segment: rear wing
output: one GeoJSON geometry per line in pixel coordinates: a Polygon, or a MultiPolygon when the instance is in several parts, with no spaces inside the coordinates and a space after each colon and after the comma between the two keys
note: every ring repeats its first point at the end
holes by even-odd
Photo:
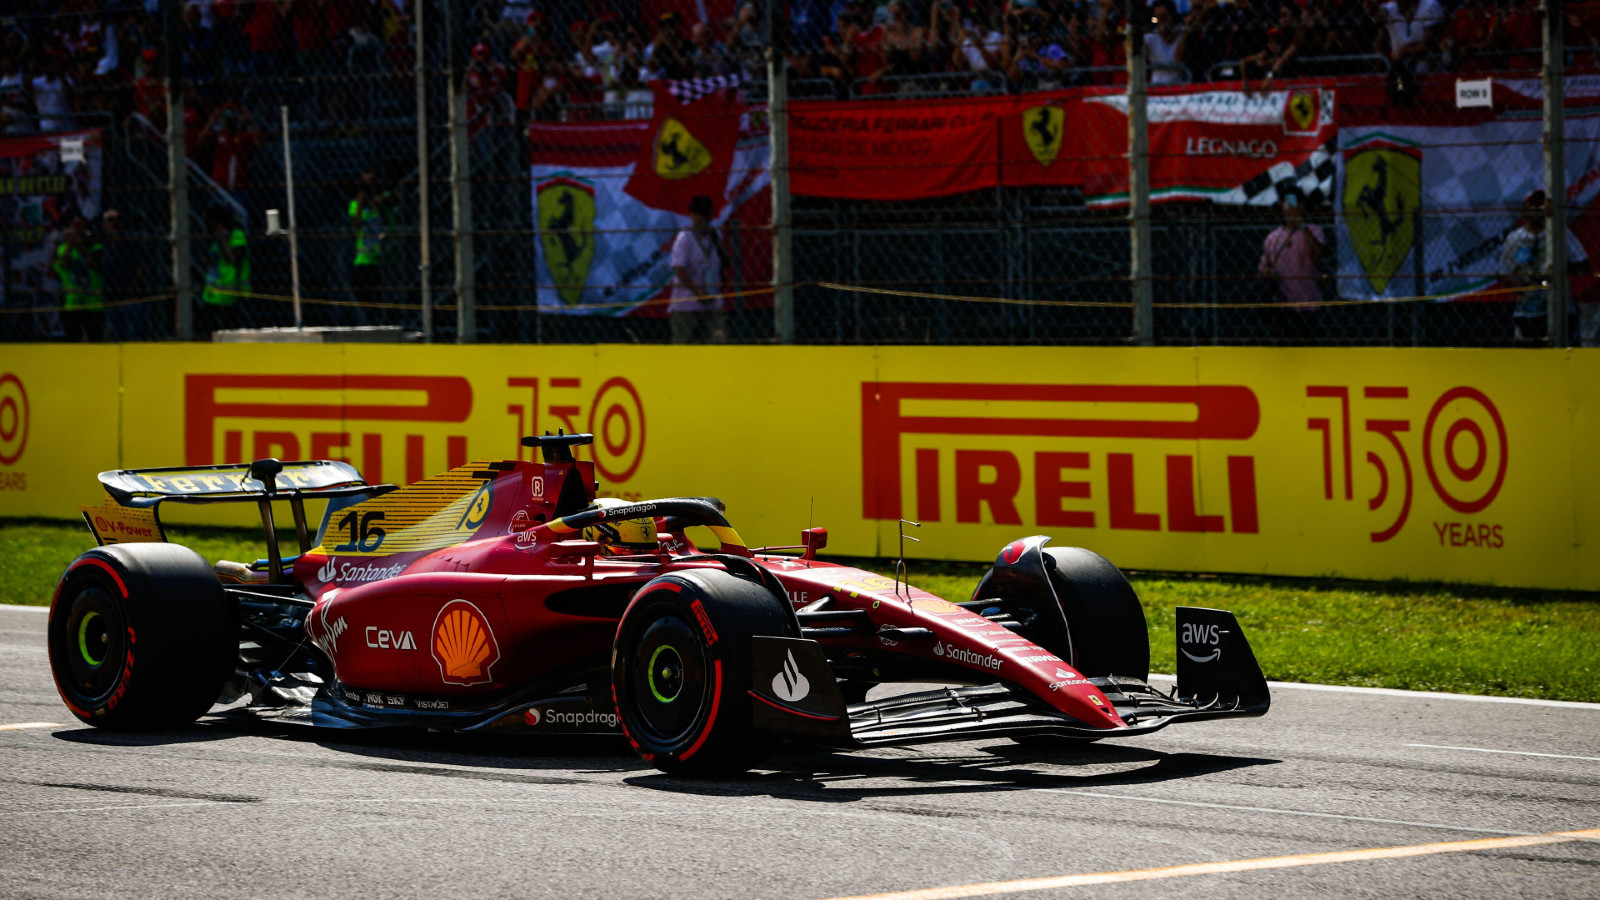
{"type": "Polygon", "coordinates": [[[282,462],[271,458],[247,464],[115,470],[100,473],[99,481],[120,505],[136,508],[152,507],[166,500],[192,503],[250,501],[283,493],[286,499],[293,495],[331,497],[362,493],[369,489],[359,472],[347,463],[331,460],[282,462]]]}
{"type": "Polygon", "coordinates": [[[266,538],[272,582],[283,582],[283,560],[278,545],[271,503],[277,499],[290,502],[301,554],[311,548],[303,501],[380,494],[394,489],[394,485],[368,485],[357,470],[347,463],[329,460],[284,462],[266,458],[245,465],[237,464],[141,469],[113,470],[100,473],[99,479],[114,502],[98,508],[83,507],[84,519],[100,545],[131,540],[166,540],[159,519],[159,505],[167,501],[187,503],[255,502],[259,507],[266,538]]]}

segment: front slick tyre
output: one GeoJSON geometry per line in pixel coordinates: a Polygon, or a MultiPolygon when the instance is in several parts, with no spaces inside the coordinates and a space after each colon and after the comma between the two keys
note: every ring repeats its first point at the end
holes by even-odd
{"type": "Polygon", "coordinates": [[[72,713],[87,724],[111,730],[159,729],[190,723],[213,706],[227,678],[233,673],[238,652],[237,616],[208,564],[191,549],[163,542],[106,546],[84,553],[68,567],[57,587],[47,627],[48,653],[57,690],[72,713]]]}
{"type": "Polygon", "coordinates": [[[771,747],[768,738],[753,731],[750,694],[753,636],[796,636],[777,598],[763,587],[718,569],[698,569],[662,576],[649,583],[634,598],[620,621],[614,647],[612,677],[614,697],[624,733],[640,757],[664,772],[687,775],[736,774],[762,761],[771,747]]]}

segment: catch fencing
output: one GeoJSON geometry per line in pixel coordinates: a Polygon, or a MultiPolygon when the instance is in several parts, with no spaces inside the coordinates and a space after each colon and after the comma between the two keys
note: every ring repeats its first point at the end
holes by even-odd
{"type": "MultiPolygon", "coordinates": [[[[658,37],[641,4],[616,4],[617,18],[559,3],[535,22],[521,5],[433,0],[408,6],[245,0],[212,6],[110,4],[103,14],[26,11],[12,22],[32,42],[22,64],[48,81],[52,36],[94,32],[120,47],[114,65],[77,67],[70,116],[48,119],[35,98],[5,113],[0,239],[5,243],[0,340],[203,338],[219,327],[392,326],[439,342],[663,342],[673,339],[671,247],[695,195],[712,198],[718,339],[747,343],[1548,346],[1551,307],[1572,309],[1554,339],[1594,343],[1600,305],[1589,254],[1600,250],[1594,203],[1600,184],[1600,31],[1578,13],[1530,47],[1542,18],[1517,5],[1496,44],[1462,48],[1456,22],[1478,7],[1463,2],[1415,54],[1377,55],[1333,41],[1277,59],[1267,28],[1255,39],[1268,56],[1224,52],[1219,22],[1197,13],[1154,41],[1193,39],[1185,63],[1125,53],[1148,37],[1120,20],[1001,21],[999,4],[970,3],[965,43],[908,6],[884,22],[780,23],[784,79],[769,88],[760,19],[709,23],[723,55],[686,72],[632,58],[658,37]],[[81,240],[99,271],[59,274],[60,247],[81,240]],[[1560,204],[1524,209],[1552,165],[1561,173],[1560,204]],[[926,58],[887,49],[907,28],[923,29],[926,58]],[[100,298],[101,316],[68,315],[88,293],[100,298]],[[772,153],[772,134],[786,135],[787,165],[772,153]],[[1551,221],[1566,233],[1559,243],[1540,236],[1551,221]],[[68,240],[78,214],[88,231],[68,240]]],[[[103,46],[76,50],[79,62],[109,58],[103,46]]],[[[1311,48],[1304,22],[1288,31],[1311,48]]]]}

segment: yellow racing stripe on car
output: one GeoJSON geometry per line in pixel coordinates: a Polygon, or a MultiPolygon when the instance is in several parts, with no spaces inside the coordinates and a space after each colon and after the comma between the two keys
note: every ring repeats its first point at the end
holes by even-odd
{"type": "Polygon", "coordinates": [[[711,525],[709,528],[723,546],[731,546],[743,548],[747,547],[738,534],[732,527],[711,525]]]}
{"type": "Polygon", "coordinates": [[[566,523],[566,518],[552,520],[548,525],[548,529],[552,532],[558,534],[570,534],[581,530],[566,523]]]}

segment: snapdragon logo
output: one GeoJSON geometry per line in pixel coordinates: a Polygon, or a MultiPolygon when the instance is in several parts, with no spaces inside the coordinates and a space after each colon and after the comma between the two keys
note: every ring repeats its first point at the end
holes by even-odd
{"type": "Polygon", "coordinates": [[[935,655],[947,658],[952,661],[964,663],[998,671],[1002,665],[1002,660],[994,656],[980,653],[940,642],[935,645],[934,650],[935,655]]]}
{"type": "Polygon", "coordinates": [[[530,710],[526,718],[530,724],[538,724],[542,722],[549,725],[580,726],[602,725],[610,729],[618,729],[618,716],[613,712],[601,712],[593,710],[567,711],[554,708],[547,708],[541,711],[535,709],[530,710]]]}

